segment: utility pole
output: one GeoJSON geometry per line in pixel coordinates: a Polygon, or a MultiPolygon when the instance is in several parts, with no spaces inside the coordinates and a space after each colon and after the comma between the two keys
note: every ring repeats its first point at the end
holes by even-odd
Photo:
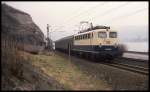
{"type": "Polygon", "coordinates": [[[47,40],[49,37],[49,24],[47,24],[47,40]]]}
{"type": "Polygon", "coordinates": [[[50,36],[49,27],[50,27],[48,23],[47,26],[47,40],[46,38],[47,42],[46,46],[47,50],[50,50],[48,51],[52,50],[52,42],[50,38],[50,36]]]}

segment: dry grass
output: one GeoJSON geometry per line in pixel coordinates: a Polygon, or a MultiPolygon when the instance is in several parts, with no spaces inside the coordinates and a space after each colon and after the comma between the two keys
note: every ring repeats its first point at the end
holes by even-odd
{"type": "Polygon", "coordinates": [[[2,37],[1,42],[1,48],[2,54],[1,58],[2,70],[2,78],[3,76],[2,83],[2,90],[9,90],[9,89],[11,90],[15,85],[15,84],[19,83],[16,81],[23,80],[23,75],[22,77],[23,71],[22,66],[24,59],[19,55],[17,47],[17,43],[12,39],[11,39],[8,37],[2,37]],[[14,77],[18,78],[20,80],[15,79],[17,80],[14,82],[11,80],[15,78],[14,77]]]}
{"type": "Polygon", "coordinates": [[[24,58],[24,55],[22,55],[18,52],[21,50],[24,50],[24,44],[22,43],[18,43],[16,39],[14,39],[11,37],[2,35],[1,44],[1,48],[2,54],[1,58],[2,70],[2,75],[3,79],[2,80],[2,86],[1,86],[3,90],[10,90],[8,89],[12,90],[14,86],[15,87],[18,84],[16,83],[20,83],[17,81],[22,81],[22,82],[24,81],[23,74],[23,67],[24,61],[28,60],[24,58]]]}
{"type": "Polygon", "coordinates": [[[10,73],[16,76],[21,77],[22,68],[21,70],[22,65],[22,61],[24,61],[22,57],[18,54],[18,51],[15,43],[11,40],[10,41],[8,40],[2,40],[2,47],[1,45],[2,49],[2,60],[1,58],[2,62],[2,72],[6,74],[5,70],[6,71],[10,71],[7,73],[10,73]]]}
{"type": "Polygon", "coordinates": [[[70,63],[72,62],[68,60],[70,59],[66,59],[58,55],[54,54],[50,56],[40,55],[30,55],[30,60],[33,65],[39,68],[45,73],[54,78],[58,81],[65,86],[66,89],[79,90],[110,90],[111,88],[107,85],[106,81],[102,80],[98,80],[95,78],[91,77],[91,76],[86,74],[72,63],[70,63]]]}

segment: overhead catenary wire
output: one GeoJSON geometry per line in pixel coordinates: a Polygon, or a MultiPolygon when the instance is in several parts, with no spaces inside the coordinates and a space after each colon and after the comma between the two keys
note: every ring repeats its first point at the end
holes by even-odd
{"type": "MultiPolygon", "coordinates": [[[[65,23],[71,19],[76,16],[69,16],[67,17],[68,19],[64,20],[63,23],[65,23]],[[69,18],[68,18],[69,17],[69,18]]],[[[77,13],[78,15],[81,11],[78,10],[81,10],[82,6],[79,7],[76,10],[79,11],[79,13],[77,13]]],[[[76,12],[75,12],[76,13],[76,12]]]]}
{"type": "Polygon", "coordinates": [[[130,4],[128,3],[130,2],[126,2],[126,3],[120,5],[116,7],[112,8],[108,10],[103,13],[101,13],[101,14],[94,17],[92,19],[99,17],[97,16],[104,17],[104,15],[107,15],[112,12],[120,9],[130,4]]]}
{"type": "MultiPolygon", "coordinates": [[[[100,14],[104,16],[104,15],[109,13],[117,9],[120,9],[120,8],[124,7],[129,4],[129,2],[127,2],[116,7],[112,8],[104,12],[104,13],[100,14]]],[[[87,10],[86,10],[86,12],[85,11],[81,13],[84,13],[85,12],[86,14],[89,14],[89,13],[87,13],[87,12],[91,12],[90,10],[96,9],[93,9],[104,6],[106,4],[106,2],[105,3],[99,4],[87,10]],[[101,5],[101,6],[98,6],[101,5]]],[[[93,18],[96,18],[97,16],[93,18]]],[[[107,4],[109,4],[107,3],[107,4]]],[[[99,16],[99,15],[98,15],[99,16]]]]}
{"type": "MultiPolygon", "coordinates": [[[[91,10],[97,9],[96,8],[99,8],[103,6],[106,5],[106,2],[105,2],[99,5],[99,4],[91,8],[88,10],[85,11],[85,14],[83,14],[83,15],[85,15],[85,14],[93,14],[91,13],[91,10]],[[101,5],[101,6],[100,6],[101,5]]],[[[120,5],[119,7],[116,7],[109,10],[103,13],[103,15],[110,13],[112,11],[116,10],[116,9],[120,9],[120,8],[125,6],[129,4],[129,2],[127,2],[127,3],[120,5]]],[[[79,18],[80,16],[82,16],[82,14],[79,15],[77,18],[79,18]]],[[[98,17],[99,15],[95,17],[94,18],[98,17]]],[[[86,16],[83,16],[83,17],[86,17],[86,16]]],[[[82,13],[84,13],[83,11],[82,13]]],[[[73,18],[72,20],[74,20],[73,18]]],[[[108,4],[108,3],[107,3],[108,4]]],[[[89,16],[89,15],[88,15],[89,16]]]]}
{"type": "Polygon", "coordinates": [[[69,19],[67,20],[71,21],[74,20],[74,19],[79,17],[87,13],[92,10],[102,6],[106,4],[106,2],[102,3],[100,3],[92,7],[91,7],[84,11],[76,15],[69,19]]]}
{"type": "MultiPolygon", "coordinates": [[[[118,10],[126,6],[129,4],[129,2],[122,4],[118,6],[110,9],[108,11],[106,11],[101,14],[94,17],[93,19],[96,18],[96,17],[101,15],[101,17],[102,17],[107,14],[107,15],[110,14],[112,11],[115,11],[118,10]]],[[[140,9],[140,10],[135,11],[133,13],[128,13],[128,14],[122,16],[115,17],[109,20],[115,20],[116,21],[117,20],[118,21],[119,18],[128,17],[137,13],[142,12],[142,10],[144,10],[144,9],[140,9]]],[[[89,10],[88,12],[90,12],[89,10]]],[[[79,18],[77,17],[77,18],[79,18]]],[[[98,5],[97,5],[98,6],[98,5]]],[[[95,7],[96,7],[96,6],[95,7]]],[[[94,9],[94,8],[93,8],[94,9]]],[[[87,14],[87,13],[86,13],[87,14]]],[[[76,15],[77,16],[77,15],[76,15]]],[[[82,16],[82,15],[81,16],[82,16]]]]}
{"type": "MultiPolygon", "coordinates": [[[[108,14],[113,11],[121,8],[124,7],[130,3],[128,2],[125,3],[120,5],[116,7],[110,9],[101,14],[102,15],[104,16],[104,15],[108,14]]],[[[106,2],[101,4],[100,5],[102,6],[99,6],[99,4],[87,10],[85,13],[87,14],[90,14],[86,12],[89,12],[90,10],[94,10],[93,9],[104,6],[106,2]]],[[[96,15],[93,19],[97,17],[101,15],[97,15],[97,16],[96,15]]],[[[81,12],[83,13],[84,13],[84,12],[81,12]]],[[[108,3],[107,2],[107,4],[108,4],[108,3]]],[[[85,17],[85,16],[84,15],[84,17],[85,17]]],[[[101,17],[102,17],[103,16],[101,16],[101,17]]]]}
{"type": "MultiPolygon", "coordinates": [[[[69,19],[65,20],[65,23],[62,24],[65,24],[66,22],[66,24],[71,23],[69,22],[77,18],[78,18],[83,15],[94,9],[99,8],[97,7],[101,7],[107,3],[105,2],[103,3],[101,3],[89,8],[89,9],[78,14],[74,16],[69,19]]],[[[62,28],[61,26],[60,29],[62,28]]],[[[64,27],[64,26],[63,25],[63,27],[64,27]]]]}
{"type": "Polygon", "coordinates": [[[134,15],[145,11],[146,10],[148,10],[148,8],[143,8],[138,10],[137,10],[133,12],[120,16],[112,18],[113,19],[109,20],[110,22],[108,23],[110,23],[114,22],[119,21],[120,17],[122,20],[126,18],[134,15]]]}

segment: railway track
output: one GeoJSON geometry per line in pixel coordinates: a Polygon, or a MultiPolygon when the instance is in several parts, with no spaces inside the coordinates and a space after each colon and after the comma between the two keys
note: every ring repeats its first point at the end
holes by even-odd
{"type": "Polygon", "coordinates": [[[121,58],[116,58],[118,59],[114,59],[116,60],[110,63],[107,63],[107,65],[115,67],[126,70],[138,73],[146,75],[150,74],[149,73],[148,62],[147,61],[143,61],[135,59],[121,58]]]}
{"type": "Polygon", "coordinates": [[[149,73],[148,69],[149,71],[148,62],[147,60],[130,59],[130,58],[119,57],[121,58],[117,58],[112,61],[113,62],[106,63],[102,62],[104,63],[100,62],[100,64],[102,64],[113,67],[120,69],[121,69],[133,72],[142,74],[146,75],[150,74],[149,73]]]}
{"type": "Polygon", "coordinates": [[[122,69],[134,72],[146,75],[150,74],[148,72],[148,68],[146,68],[138,66],[134,66],[126,64],[116,63],[112,63],[107,65],[115,67],[122,69]]]}
{"type": "Polygon", "coordinates": [[[130,53],[137,54],[148,55],[150,53],[148,52],[143,52],[131,51],[126,51],[123,53],[130,53]]]}

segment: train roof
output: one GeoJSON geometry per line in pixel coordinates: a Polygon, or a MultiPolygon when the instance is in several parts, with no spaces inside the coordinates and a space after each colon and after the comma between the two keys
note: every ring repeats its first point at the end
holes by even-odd
{"type": "Polygon", "coordinates": [[[99,25],[97,26],[92,26],[92,27],[85,30],[80,31],[80,33],[82,33],[95,30],[98,29],[110,29],[110,27],[106,26],[99,25]]]}
{"type": "Polygon", "coordinates": [[[69,39],[73,37],[73,35],[65,37],[64,37],[57,40],[55,42],[62,40],[69,39]]]}
{"type": "MultiPolygon", "coordinates": [[[[74,36],[85,34],[93,32],[102,31],[106,31],[107,29],[96,29],[94,30],[88,31],[76,34],[74,36]]],[[[108,29],[110,32],[116,32],[116,30],[114,30],[108,29]]]]}

